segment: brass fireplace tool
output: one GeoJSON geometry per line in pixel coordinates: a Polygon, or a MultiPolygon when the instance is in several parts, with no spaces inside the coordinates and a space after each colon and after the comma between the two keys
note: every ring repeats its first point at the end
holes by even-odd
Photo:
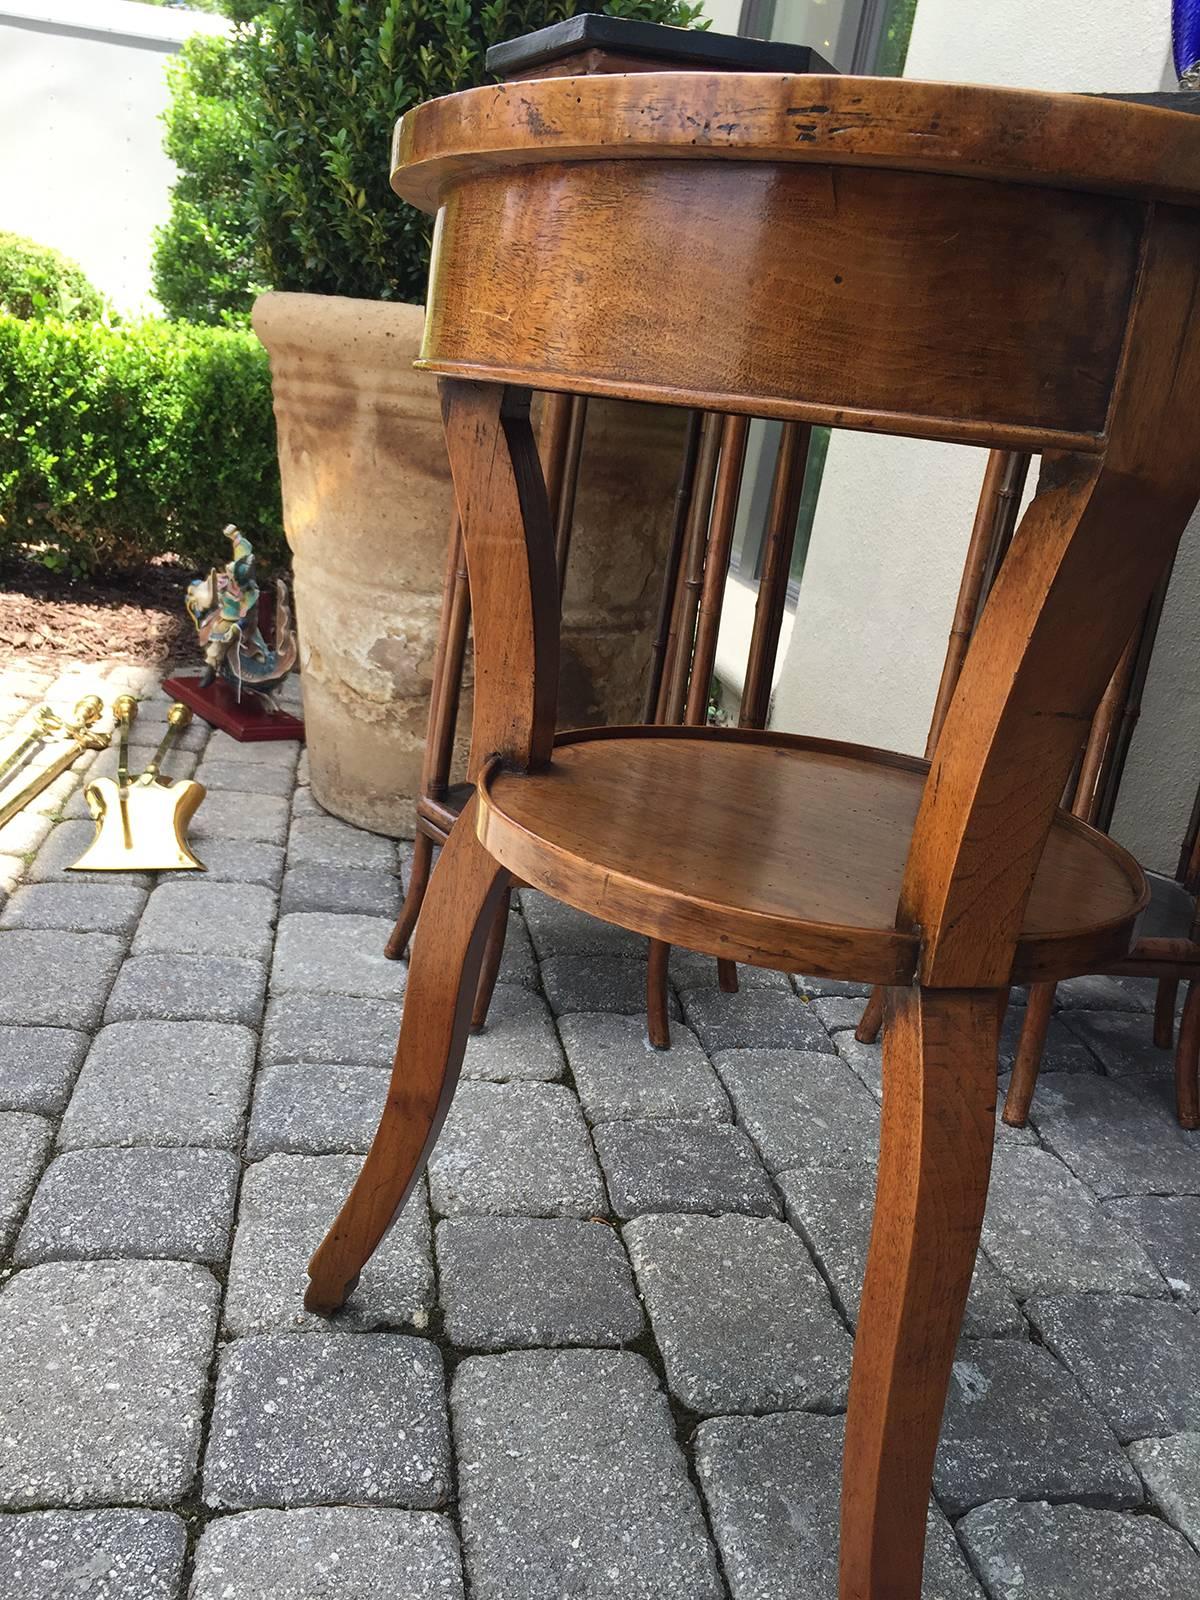
{"type": "Polygon", "coordinates": [[[96,823],[96,834],[86,853],[67,870],[90,871],[206,870],[187,845],[187,826],[206,793],[205,786],[193,780],[174,780],[162,775],[160,769],[172,743],[193,719],[190,709],[178,701],[169,708],[167,730],[151,762],[141,774],[131,781],[128,768],[128,735],[137,714],[137,703],[132,695],[120,695],[113,704],[115,730],[120,735],[117,779],[99,778],[86,786],[83,796],[96,823]]]}
{"type": "Polygon", "coordinates": [[[27,752],[53,734],[63,733],[70,747],[38,773],[14,796],[0,806],[0,827],[5,825],[74,763],[84,750],[103,750],[111,742],[108,734],[94,731],[94,725],[103,713],[103,701],[92,694],[80,700],[74,709],[74,721],[65,723],[45,705],[36,714],[36,727],[0,765],[0,779],[16,767],[27,752]]]}

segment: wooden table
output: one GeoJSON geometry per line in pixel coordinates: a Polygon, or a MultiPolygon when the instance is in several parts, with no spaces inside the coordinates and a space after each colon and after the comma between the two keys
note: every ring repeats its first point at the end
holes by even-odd
{"type": "Polygon", "coordinates": [[[361,1177],[311,1264],[310,1309],[338,1306],[418,1179],[455,1090],[489,918],[511,878],[640,933],[742,962],[887,986],[882,1138],[876,1209],[854,1358],[843,1479],[841,1600],[913,1600],[920,1593],[925,1512],[939,1425],[984,1210],[994,1131],[998,1029],[1009,984],[1091,972],[1125,953],[1147,886],[1128,853],[1057,806],[1098,701],[1200,494],[1194,427],[1200,387],[1200,127],[1171,111],[1093,99],[890,80],[657,73],[556,79],[473,90],[418,108],[397,128],[394,187],[438,216],[422,365],[441,376],[446,433],[470,571],[478,653],[470,799],[435,868],[413,953],[392,1087],[361,1177]],[[530,388],[599,394],[1042,453],[1041,479],[973,636],[931,763],[830,741],[743,730],[649,727],[554,734],[559,604],[550,519],[528,412],[530,388]]]}

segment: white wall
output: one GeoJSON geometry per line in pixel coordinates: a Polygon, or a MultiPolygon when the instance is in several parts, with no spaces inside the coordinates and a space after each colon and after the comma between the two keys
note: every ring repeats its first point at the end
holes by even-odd
{"type": "MultiPolygon", "coordinates": [[[[832,441],[790,647],[776,690],[774,726],[920,752],[923,747],[985,457],[981,451],[842,433],[832,441]]],[[[1057,90],[1152,90],[1175,86],[1170,66],[1167,0],[1001,0],[966,6],[959,0],[919,0],[905,76],[1057,90]]],[[[1151,868],[1172,871],[1200,771],[1200,517],[1185,536],[1113,830],[1151,868]]]]}
{"type": "Polygon", "coordinates": [[[163,153],[160,114],[168,101],[163,66],[189,33],[225,31],[224,18],[119,0],[0,0],[0,230],[17,232],[59,249],[79,262],[100,289],[125,313],[141,309],[150,297],[150,260],[154,227],[166,218],[174,168],[163,153]]]}

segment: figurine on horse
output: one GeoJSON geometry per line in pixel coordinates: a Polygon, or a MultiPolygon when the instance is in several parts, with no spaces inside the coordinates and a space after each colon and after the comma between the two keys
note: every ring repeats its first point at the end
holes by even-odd
{"type": "Polygon", "coordinates": [[[232,523],[223,530],[232,543],[232,558],[223,569],[212,568],[207,578],[191,580],[185,603],[204,651],[205,667],[199,682],[205,687],[220,676],[234,689],[240,702],[243,689],[259,696],[271,712],[279,709],[272,695],[297,662],[298,648],[286,585],[281,579],[275,582],[274,643],[268,646],[259,624],[260,590],[256,579],[253,547],[232,523]]]}

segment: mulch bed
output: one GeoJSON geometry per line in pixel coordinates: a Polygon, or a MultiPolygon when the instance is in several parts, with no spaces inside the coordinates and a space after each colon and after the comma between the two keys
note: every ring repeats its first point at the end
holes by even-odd
{"type": "Polygon", "coordinates": [[[15,552],[6,552],[0,566],[0,659],[33,654],[84,660],[116,660],[141,663],[198,659],[194,630],[182,606],[187,583],[195,573],[171,558],[161,558],[139,569],[102,571],[83,579],[52,572],[15,552]]]}

